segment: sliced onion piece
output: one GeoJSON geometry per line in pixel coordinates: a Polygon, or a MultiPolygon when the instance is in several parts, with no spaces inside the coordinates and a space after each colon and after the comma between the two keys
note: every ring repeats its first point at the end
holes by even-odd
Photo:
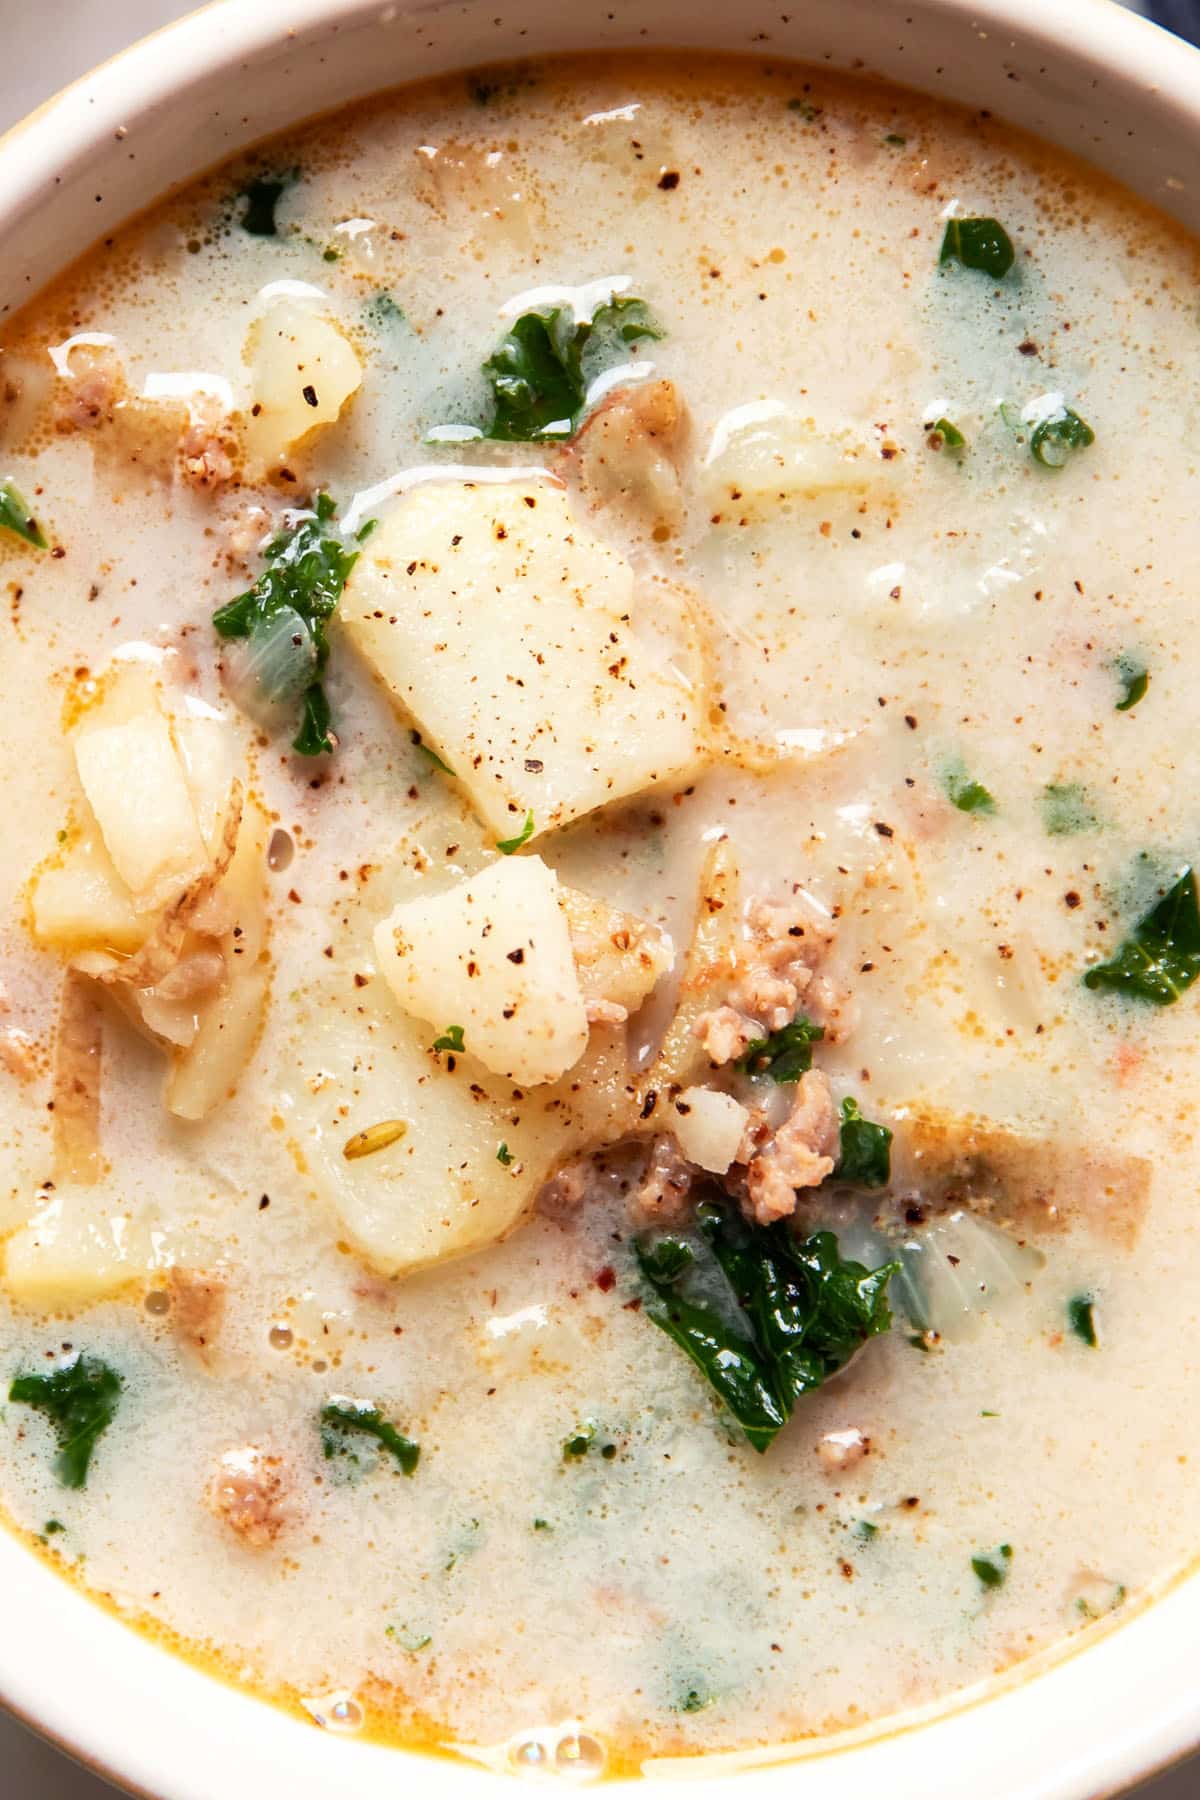
{"type": "Polygon", "coordinates": [[[978,1330],[980,1318],[1014,1300],[1045,1265],[1043,1253],[967,1211],[960,1210],[941,1216],[912,1234],[896,1250],[902,1268],[892,1283],[892,1296],[919,1331],[932,1331],[951,1341],[968,1338],[978,1330]]]}
{"type": "Polygon", "coordinates": [[[281,713],[293,709],[317,674],[318,651],[306,621],[293,608],[284,608],[268,617],[244,642],[231,643],[223,653],[225,687],[240,710],[263,725],[273,724],[281,713]]]}

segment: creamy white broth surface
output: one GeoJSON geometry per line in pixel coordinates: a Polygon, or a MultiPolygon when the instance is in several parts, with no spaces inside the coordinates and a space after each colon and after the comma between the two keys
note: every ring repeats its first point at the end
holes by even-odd
{"type": "MultiPolygon", "coordinates": [[[[17,1397],[0,1411],[0,1498],[14,1529],[129,1620],[325,1724],[416,1744],[507,1745],[530,1767],[572,1720],[594,1768],[826,1734],[926,1704],[1116,1617],[1194,1554],[1198,1269],[1194,1201],[1195,993],[1162,1006],[1083,985],[1160,901],[1197,849],[1190,768],[1196,261],[1193,245],[1131,199],[993,121],[807,70],[675,58],[542,64],[405,92],[272,145],[104,244],[6,331],[5,475],[49,547],[1,532],[3,765],[0,1372],[5,1383],[94,1358],[123,1384],[79,1486],[64,1485],[53,1421],[17,1397]],[[809,1054],[821,1084],[894,1132],[887,1189],[825,1179],[800,1188],[788,1231],[837,1230],[844,1256],[904,1264],[890,1284],[892,1322],[810,1394],[761,1454],[651,1313],[634,1239],[689,1228],[700,1176],[675,1217],[647,1210],[644,1165],[686,1086],[714,1088],[757,1117],[762,1155],[799,1091],[689,1048],[691,1076],[654,1087],[656,1047],[688,985],[698,888],[740,941],[757,900],[799,906],[820,952],[794,1010],[825,1025],[809,1054]],[[475,877],[535,857],[553,916],[564,887],[620,910],[645,954],[635,1001],[589,1004],[583,1053],[539,1081],[581,1010],[579,932],[546,1000],[540,927],[520,1005],[486,1025],[430,1016],[427,969],[475,877]],[[327,492],[359,558],[327,630],[333,754],[293,756],[298,698],[250,720],[253,677],[211,617],[261,575],[264,543],[327,492]],[[482,366],[521,315],[571,307],[584,320],[613,298],[642,301],[655,330],[613,349],[571,438],[505,443],[438,428],[486,423],[494,400],[482,366]],[[46,877],[101,840],[120,873],[125,938],[88,936],[95,888],[70,889],[78,928],[47,925],[46,877]],[[938,258],[949,218],[1000,220],[1016,256],[1003,277],[938,258]],[[188,1054],[198,1018],[215,1039],[246,1038],[208,1105],[188,1054]],[[420,1449],[411,1474],[386,1442],[321,1422],[328,1407],[370,1409],[420,1449]],[[553,579],[576,596],[543,657],[522,594],[553,579]],[[121,968],[156,932],[155,1009],[147,1018],[121,968]],[[613,600],[611,669],[579,637],[602,589],[613,600]],[[76,1041],[103,1047],[65,1069],[59,998],[70,963],[76,1041]],[[408,912],[392,968],[376,928],[433,895],[431,940],[408,912]],[[168,857],[157,744],[186,816],[168,857]],[[1050,467],[1030,454],[1039,425],[1075,418],[1094,438],[1050,436],[1050,467]],[[608,1145],[592,1172],[536,1195],[544,1175],[608,1145]],[[528,661],[508,664],[498,586],[528,661]],[[261,348],[275,331],[311,383],[261,348]],[[739,871],[713,906],[712,858],[739,871]],[[276,229],[248,232],[246,188],[276,229]],[[581,799],[555,798],[575,754],[581,799]]],[[[446,952],[456,969],[479,952],[478,920],[446,952]]],[[[751,1152],[725,1180],[736,1215],[751,1152]]]]}

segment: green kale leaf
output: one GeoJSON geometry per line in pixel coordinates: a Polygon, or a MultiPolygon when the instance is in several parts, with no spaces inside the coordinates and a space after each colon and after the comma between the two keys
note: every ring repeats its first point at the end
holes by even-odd
{"type": "Polygon", "coordinates": [[[236,197],[246,203],[238,221],[242,229],[252,236],[273,237],[278,235],[276,209],[281,196],[299,178],[299,170],[294,169],[281,176],[263,176],[252,179],[236,197]]]}
{"type": "Polygon", "coordinates": [[[957,262],[964,268],[982,272],[995,279],[1001,279],[1012,267],[1015,257],[1013,245],[1003,226],[995,218],[985,217],[952,218],[947,221],[939,256],[939,263],[957,262]]]}
{"type": "Polygon", "coordinates": [[[9,1400],[29,1405],[45,1415],[54,1427],[60,1447],[53,1470],[64,1487],[80,1488],[85,1485],[92,1456],[98,1440],[114,1418],[123,1385],[122,1378],[100,1358],[79,1355],[49,1372],[18,1375],[9,1387],[9,1400]]]}
{"type": "Polygon", "coordinates": [[[494,399],[492,417],[480,434],[496,441],[523,442],[571,438],[582,420],[590,380],[620,358],[625,347],[642,339],[657,339],[663,335],[644,302],[634,297],[617,297],[596,309],[590,320],[579,320],[569,306],[521,315],[482,367],[494,399]]]}
{"type": "Polygon", "coordinates": [[[322,1446],[326,1458],[349,1453],[349,1437],[355,1433],[371,1436],[392,1455],[404,1476],[410,1476],[416,1471],[421,1449],[417,1443],[403,1434],[384,1417],[378,1408],[367,1402],[339,1397],[330,1400],[321,1408],[322,1446]]]}
{"type": "Polygon", "coordinates": [[[995,1551],[971,1557],[971,1567],[984,1589],[993,1590],[1003,1585],[1009,1572],[1008,1566],[1013,1554],[1011,1545],[1003,1544],[995,1551]]]}
{"type": "Polygon", "coordinates": [[[833,1178],[851,1185],[870,1189],[886,1187],[890,1178],[890,1150],[893,1134],[889,1128],[865,1119],[853,1097],[845,1097],[841,1103],[840,1154],[833,1178]]]}
{"type": "Polygon", "coordinates": [[[1039,799],[1044,829],[1048,835],[1073,835],[1100,829],[1100,820],[1092,808],[1085,787],[1076,783],[1062,784],[1050,784],[1044,787],[1039,799]]]}
{"type": "Polygon", "coordinates": [[[994,797],[985,786],[970,777],[961,761],[955,761],[946,768],[943,775],[944,788],[948,798],[957,809],[966,813],[977,813],[987,816],[994,815],[997,809],[994,797]]]}
{"type": "Polygon", "coordinates": [[[1109,991],[1161,1006],[1175,1003],[1200,975],[1200,916],[1194,872],[1189,865],[1152,909],[1138,922],[1112,958],[1087,970],[1082,978],[1088,989],[1109,991]]]}
{"type": "Polygon", "coordinates": [[[264,699],[275,700],[288,696],[290,672],[299,667],[303,678],[314,672],[317,678],[307,681],[301,696],[301,721],[292,749],[305,757],[331,752],[336,746],[329,705],[320,676],[328,661],[329,647],[326,629],[360,551],[349,547],[331,524],[335,509],[331,496],[320,493],[312,510],[299,515],[270,541],[264,552],[266,566],[251,589],[217,609],[213,616],[214,629],[225,639],[251,640],[251,644],[275,646],[283,633],[282,657],[276,649],[262,659],[264,699]]]}
{"type": "Polygon", "coordinates": [[[1030,437],[1030,453],[1037,462],[1045,467],[1055,469],[1063,467],[1077,450],[1090,446],[1095,440],[1095,433],[1083,418],[1070,408],[1064,406],[1058,413],[1036,425],[1030,437]]]}
{"type": "Polygon", "coordinates": [[[744,1055],[735,1065],[738,1070],[753,1076],[767,1075],[778,1084],[796,1083],[812,1067],[812,1044],[824,1038],[824,1028],[800,1015],[779,1031],[752,1043],[744,1055]]]}
{"type": "Polygon", "coordinates": [[[886,1285],[900,1265],[891,1262],[873,1271],[841,1257],[834,1233],[823,1231],[799,1241],[784,1222],[766,1227],[748,1224],[732,1206],[706,1201],[697,1208],[697,1236],[670,1234],[636,1242],[638,1265],[650,1291],[644,1311],[691,1359],[757,1450],[764,1453],[789,1418],[797,1401],[842,1368],[869,1337],[887,1331],[891,1324],[886,1285]]]}
{"type": "Polygon", "coordinates": [[[1068,1322],[1071,1330],[1086,1346],[1093,1348],[1098,1348],[1098,1337],[1094,1313],[1095,1299],[1089,1294],[1079,1294],[1071,1297],[1067,1307],[1068,1322]]]}

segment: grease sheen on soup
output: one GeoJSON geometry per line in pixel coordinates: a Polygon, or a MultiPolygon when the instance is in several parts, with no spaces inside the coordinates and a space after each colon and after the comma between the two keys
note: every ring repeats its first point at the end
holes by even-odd
{"type": "Polygon", "coordinates": [[[832,1735],[946,1696],[1115,1618],[1182,1568],[1194,1550],[1197,1248],[1193,1205],[1197,818],[1190,770],[1197,318],[1195,246],[1129,196],[988,118],[794,66],[634,57],[528,65],[404,91],[270,144],[107,241],[4,331],[3,766],[0,1495],[13,1528],[127,1619],[322,1724],[411,1744],[481,1747],[502,1767],[634,1771],[650,1759],[832,1735]]]}

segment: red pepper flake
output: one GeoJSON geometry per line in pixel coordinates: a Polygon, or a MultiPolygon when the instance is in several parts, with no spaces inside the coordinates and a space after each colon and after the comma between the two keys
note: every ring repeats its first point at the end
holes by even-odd
{"type": "Polygon", "coordinates": [[[609,1292],[615,1285],[616,1279],[615,1272],[611,1265],[605,1265],[597,1274],[595,1278],[595,1284],[603,1292],[609,1292]]]}

